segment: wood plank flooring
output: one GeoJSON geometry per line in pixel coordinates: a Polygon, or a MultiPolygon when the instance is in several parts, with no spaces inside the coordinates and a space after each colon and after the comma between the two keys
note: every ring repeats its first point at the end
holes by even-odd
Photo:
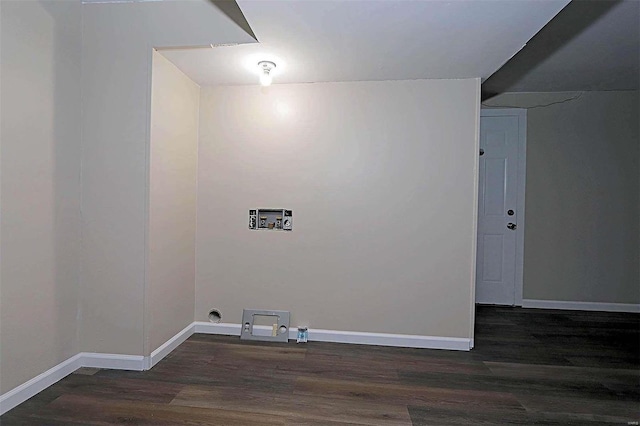
{"type": "Polygon", "coordinates": [[[256,342],[241,342],[238,338],[195,334],[151,370],[146,372],[81,369],[1,417],[1,425],[256,425],[498,425],[515,424],[574,425],[632,424],[640,420],[640,314],[556,311],[479,306],[477,310],[475,350],[468,352],[379,347],[310,342],[304,345],[256,342]]]}

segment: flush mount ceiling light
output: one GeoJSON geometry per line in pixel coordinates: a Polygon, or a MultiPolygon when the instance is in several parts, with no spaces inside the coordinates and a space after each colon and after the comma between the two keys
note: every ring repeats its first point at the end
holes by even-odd
{"type": "Polygon", "coordinates": [[[275,62],[267,61],[258,62],[260,84],[263,86],[267,86],[271,85],[272,81],[272,77],[271,72],[276,66],[275,62]]]}

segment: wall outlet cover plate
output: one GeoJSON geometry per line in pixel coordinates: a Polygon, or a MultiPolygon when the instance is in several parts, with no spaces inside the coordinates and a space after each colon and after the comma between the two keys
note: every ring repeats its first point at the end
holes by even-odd
{"type": "Polygon", "coordinates": [[[243,340],[263,341],[288,342],[290,316],[290,312],[286,311],[268,310],[243,309],[242,325],[240,338],[243,340]],[[268,325],[258,325],[253,323],[258,319],[265,319],[266,316],[271,320],[268,325]]]}

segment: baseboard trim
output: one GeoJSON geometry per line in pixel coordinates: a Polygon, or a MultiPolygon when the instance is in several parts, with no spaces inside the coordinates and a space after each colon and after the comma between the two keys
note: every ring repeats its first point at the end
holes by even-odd
{"type": "Polygon", "coordinates": [[[569,310],[598,311],[615,312],[640,313],[640,304],[605,303],[597,302],[558,301],[552,300],[523,299],[522,308],[554,309],[569,310]]]}
{"type": "Polygon", "coordinates": [[[65,377],[82,366],[81,361],[82,354],[78,354],[69,358],[35,377],[0,396],[0,415],[1,415],[17,406],[65,377]]]}
{"type": "Polygon", "coordinates": [[[40,374],[32,379],[1,395],[0,396],[0,416],[72,373],[79,368],[84,367],[141,371],[145,369],[145,357],[141,356],[114,354],[90,353],[81,352],[40,374]]]}
{"type": "MultiPolygon", "coordinates": [[[[193,322],[195,333],[210,334],[222,335],[239,336],[241,335],[241,324],[227,323],[193,322]]],[[[272,327],[266,326],[254,325],[254,335],[270,336],[272,331],[272,327]]],[[[288,339],[297,339],[297,329],[290,329],[288,333],[288,339]]]]}
{"type": "MultiPolygon", "coordinates": [[[[194,322],[186,327],[162,345],[152,352],[150,356],[95,353],[82,352],[66,360],[4,394],[0,395],[0,416],[50,386],[54,384],[81,367],[141,371],[151,368],[192,335],[196,333],[239,336],[241,331],[241,324],[198,322],[194,322]]],[[[473,346],[473,339],[461,338],[375,333],[343,331],[315,329],[309,329],[309,341],[386,346],[469,351],[473,346]]],[[[271,332],[271,327],[265,326],[255,326],[255,330],[262,334],[267,335],[271,332]]],[[[297,328],[289,329],[289,339],[295,340],[297,336],[297,328]]]]}
{"type": "Polygon", "coordinates": [[[464,338],[394,334],[343,331],[309,329],[309,341],[316,341],[355,344],[416,348],[433,349],[440,349],[469,351],[471,346],[471,339],[464,338]]]}
{"type": "Polygon", "coordinates": [[[223,335],[240,336],[241,332],[241,324],[223,323],[197,322],[193,322],[195,333],[223,335]]]}
{"type": "Polygon", "coordinates": [[[191,336],[194,332],[195,326],[193,322],[186,327],[162,345],[153,351],[150,356],[148,363],[145,369],[150,369],[171,352],[191,336]]]}
{"type": "MultiPolygon", "coordinates": [[[[309,329],[308,340],[313,341],[354,344],[434,349],[469,351],[472,346],[471,339],[465,338],[410,335],[344,331],[316,329],[309,329]]],[[[195,333],[240,336],[241,324],[195,322],[195,333]]],[[[295,339],[297,335],[297,329],[289,329],[289,339],[295,339]]],[[[271,327],[255,327],[262,332],[271,330],[271,327]]]]}
{"type": "Polygon", "coordinates": [[[26,382],[0,396],[0,416],[10,410],[82,367],[139,371],[148,370],[156,364],[193,334],[194,330],[194,323],[191,323],[177,334],[147,356],[81,352],[55,366],[26,382]]]}
{"type": "Polygon", "coordinates": [[[123,370],[141,371],[145,370],[145,356],[115,354],[93,353],[82,353],[81,354],[81,366],[84,367],[123,370]]]}

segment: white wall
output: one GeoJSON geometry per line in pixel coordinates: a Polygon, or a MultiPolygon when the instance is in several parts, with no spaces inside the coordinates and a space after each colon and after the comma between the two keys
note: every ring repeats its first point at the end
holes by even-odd
{"type": "Polygon", "coordinates": [[[149,153],[152,50],[153,46],[185,46],[215,43],[244,43],[255,41],[207,0],[194,1],[93,4],[86,4],[82,6],[83,34],[82,66],[83,116],[82,189],[83,233],[80,337],[81,351],[148,355],[152,349],[148,346],[150,318],[145,318],[151,311],[145,307],[151,302],[145,288],[147,277],[147,248],[149,153]]]}
{"type": "Polygon", "coordinates": [[[149,226],[149,251],[148,290],[151,298],[148,307],[150,311],[149,346],[151,350],[156,349],[193,321],[195,297],[196,176],[198,136],[199,87],[159,53],[153,52],[153,63],[151,117],[149,226]]]}
{"type": "MultiPolygon", "coordinates": [[[[81,351],[142,355],[151,352],[151,306],[161,306],[145,287],[150,274],[147,266],[149,213],[151,61],[153,46],[182,46],[224,43],[246,43],[256,41],[206,0],[152,3],[83,4],[79,1],[1,1],[2,158],[0,163],[2,199],[0,367],[0,393],[6,392],[81,351]]],[[[193,320],[193,290],[184,294],[188,301],[181,316],[193,320]]]]}
{"type": "Polygon", "coordinates": [[[203,88],[201,94],[198,198],[196,320],[206,320],[210,308],[221,309],[224,322],[240,323],[243,308],[281,309],[292,311],[292,326],[307,325],[313,328],[471,338],[473,320],[479,95],[479,80],[470,79],[276,85],[265,90],[255,86],[203,88]],[[248,231],[248,209],[261,207],[288,208],[294,211],[293,232],[248,231]]]}
{"type": "Polygon", "coordinates": [[[640,172],[639,111],[640,99],[637,91],[625,92],[547,93],[504,94],[489,101],[489,105],[528,107],[526,210],[524,277],[524,299],[640,304],[640,172]]]}
{"type": "Polygon", "coordinates": [[[79,279],[80,217],[80,93],[81,9],[80,2],[3,1],[0,13],[1,40],[0,51],[1,119],[0,134],[2,155],[0,164],[2,211],[1,231],[0,346],[0,395],[77,353],[77,294],[79,279]]]}

